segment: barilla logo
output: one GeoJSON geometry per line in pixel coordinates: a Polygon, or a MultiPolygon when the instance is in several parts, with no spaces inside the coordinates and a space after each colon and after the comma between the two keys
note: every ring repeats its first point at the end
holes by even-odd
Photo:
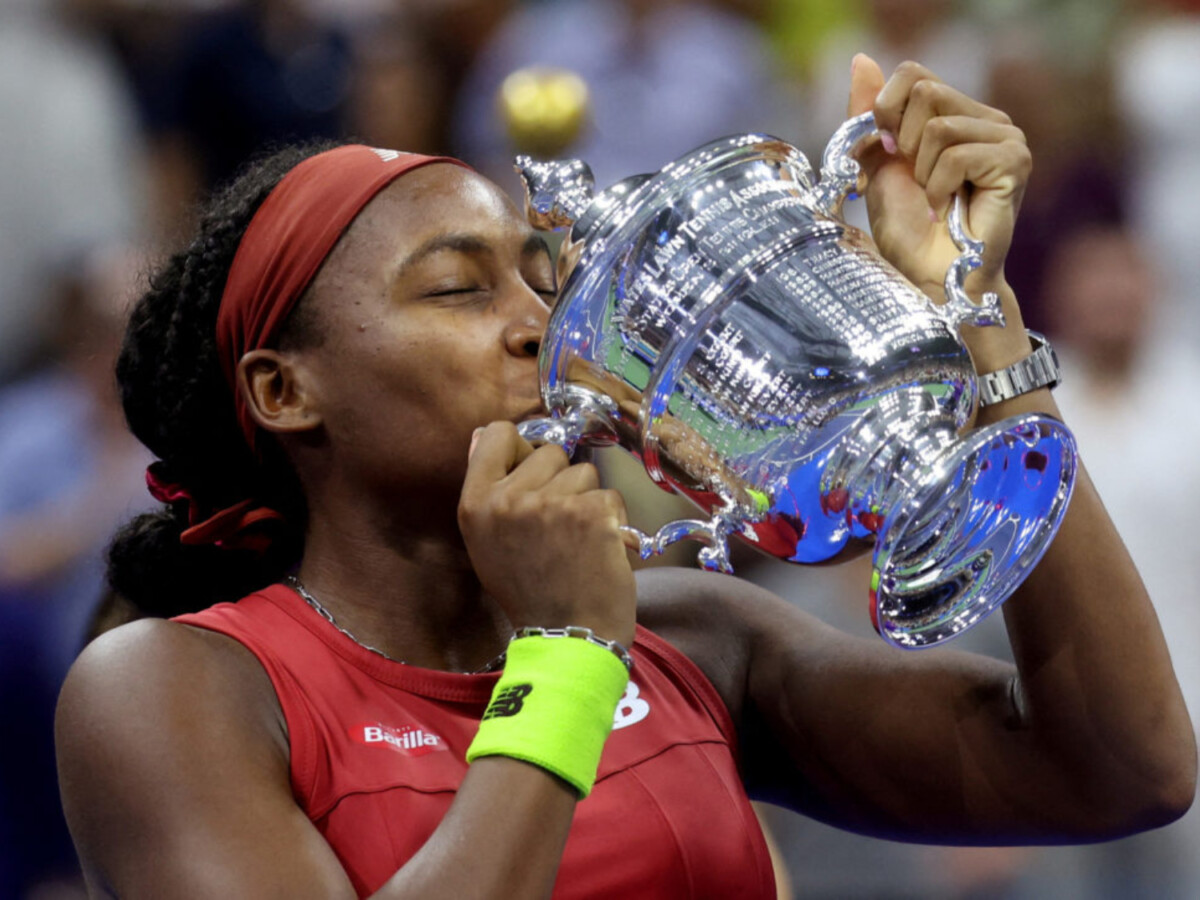
{"type": "Polygon", "coordinates": [[[383,725],[379,723],[369,724],[363,723],[350,729],[350,737],[360,744],[385,747],[407,756],[421,756],[436,751],[444,751],[448,749],[444,740],[438,736],[415,725],[407,725],[399,728],[383,725]]]}

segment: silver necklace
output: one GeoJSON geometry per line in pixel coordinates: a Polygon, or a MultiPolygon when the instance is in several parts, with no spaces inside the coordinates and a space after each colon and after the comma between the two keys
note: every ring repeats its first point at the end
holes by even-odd
{"type": "MultiPolygon", "coordinates": [[[[285,580],[286,584],[293,589],[313,609],[338,631],[359,646],[390,661],[404,665],[409,665],[406,661],[393,657],[381,650],[362,641],[349,631],[338,623],[331,613],[312,595],[296,575],[289,575],[285,580]]],[[[461,674],[481,674],[495,671],[501,668],[506,658],[506,650],[480,668],[461,674]]]]}

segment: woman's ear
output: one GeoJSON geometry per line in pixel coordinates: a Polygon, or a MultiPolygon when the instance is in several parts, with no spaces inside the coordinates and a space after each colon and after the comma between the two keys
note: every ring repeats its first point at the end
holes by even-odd
{"type": "Polygon", "coordinates": [[[321,424],[321,416],[315,405],[315,393],[310,383],[309,372],[293,355],[270,349],[259,349],[248,353],[240,360],[237,371],[237,389],[241,391],[251,415],[258,426],[269,432],[278,433],[298,433],[312,430],[321,424]]]}

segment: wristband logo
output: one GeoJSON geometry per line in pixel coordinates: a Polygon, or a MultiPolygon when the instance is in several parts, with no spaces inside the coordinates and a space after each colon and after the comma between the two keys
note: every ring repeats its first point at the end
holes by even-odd
{"type": "Polygon", "coordinates": [[[449,748],[441,737],[416,725],[407,725],[399,728],[376,723],[372,724],[362,723],[348,730],[350,738],[359,744],[385,747],[406,756],[418,757],[436,751],[444,751],[449,748]]]}
{"type": "Polygon", "coordinates": [[[613,729],[617,730],[638,723],[648,716],[650,709],[649,703],[639,697],[639,688],[631,679],[627,684],[625,691],[614,712],[613,729]]]}
{"type": "Polygon", "coordinates": [[[533,690],[532,684],[524,683],[508,686],[495,696],[487,708],[482,718],[483,722],[495,718],[516,716],[523,708],[524,700],[533,690]]]}

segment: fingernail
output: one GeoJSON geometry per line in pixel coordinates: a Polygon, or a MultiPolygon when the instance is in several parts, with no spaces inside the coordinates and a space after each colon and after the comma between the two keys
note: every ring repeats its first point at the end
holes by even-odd
{"type": "Polygon", "coordinates": [[[851,75],[852,81],[859,63],[859,58],[862,54],[855,54],[852,59],[851,66],[851,75]]]}
{"type": "Polygon", "coordinates": [[[897,145],[895,137],[889,131],[881,130],[879,134],[882,145],[885,151],[889,154],[895,154],[897,150],[897,145]]]}
{"type": "Polygon", "coordinates": [[[932,223],[938,223],[940,219],[937,213],[931,205],[928,209],[928,217],[932,223]]]}
{"type": "Polygon", "coordinates": [[[481,427],[475,429],[470,442],[468,452],[468,460],[470,460],[481,434],[484,429],[481,427]]]}

